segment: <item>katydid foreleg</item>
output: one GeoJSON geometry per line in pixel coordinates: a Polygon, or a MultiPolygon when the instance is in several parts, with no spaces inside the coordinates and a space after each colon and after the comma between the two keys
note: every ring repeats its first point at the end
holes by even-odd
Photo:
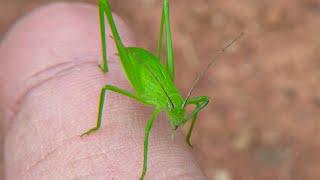
{"type": "Polygon", "coordinates": [[[189,117],[193,119],[192,120],[188,133],[186,137],[186,141],[189,146],[192,147],[190,140],[191,138],[192,131],[194,127],[195,123],[197,119],[198,114],[209,102],[209,98],[206,96],[198,96],[200,97],[191,98],[188,100],[186,104],[195,104],[196,106],[196,107],[189,117]]]}
{"type": "Polygon", "coordinates": [[[107,90],[115,92],[123,95],[136,100],[143,103],[145,102],[130,92],[126,90],[121,89],[115,86],[109,85],[107,85],[102,88],[100,96],[98,112],[98,118],[97,122],[96,127],[90,129],[81,135],[81,136],[86,135],[88,135],[99,129],[101,126],[102,119],[104,106],[106,93],[107,90]]]}
{"type": "Polygon", "coordinates": [[[156,109],[151,116],[145,128],[145,132],[144,145],[144,155],[143,166],[142,173],[140,177],[140,180],[142,180],[144,177],[146,173],[147,167],[147,160],[148,150],[149,134],[154,121],[157,116],[161,111],[161,109],[160,108],[156,108],[156,109]]]}

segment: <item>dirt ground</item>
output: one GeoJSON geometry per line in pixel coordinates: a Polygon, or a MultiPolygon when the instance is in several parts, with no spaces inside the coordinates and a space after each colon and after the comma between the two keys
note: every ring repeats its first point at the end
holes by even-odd
{"type": "MultiPolygon", "coordinates": [[[[199,0],[195,1],[177,0],[171,0],[171,9],[172,30],[176,59],[176,82],[185,95],[197,74],[204,69],[217,50],[241,32],[245,32],[244,38],[233,47],[219,60],[213,66],[201,82],[193,95],[208,95],[213,100],[201,114],[195,128],[192,140],[194,147],[193,152],[207,176],[210,180],[269,180],[273,179],[286,180],[303,180],[320,179],[320,57],[320,0],[199,0]]],[[[132,28],[137,38],[139,46],[155,51],[159,25],[161,6],[161,0],[110,0],[111,5],[116,13],[120,15],[132,28]]],[[[17,17],[49,1],[45,0],[0,0],[0,38],[17,17]]],[[[86,2],[96,3],[88,0],[86,2]]]]}

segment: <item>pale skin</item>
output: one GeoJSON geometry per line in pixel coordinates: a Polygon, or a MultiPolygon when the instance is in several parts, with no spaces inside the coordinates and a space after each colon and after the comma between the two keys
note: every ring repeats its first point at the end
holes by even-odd
{"type": "MultiPolygon", "coordinates": [[[[127,179],[138,178],[141,170],[143,149],[142,148],[145,126],[152,113],[150,109],[145,107],[126,97],[109,92],[106,105],[108,111],[104,113],[107,118],[99,132],[85,138],[78,136],[93,124],[96,118],[98,99],[101,87],[107,82],[115,84],[126,89],[130,89],[119,65],[114,45],[110,44],[108,49],[110,73],[104,74],[96,67],[101,56],[98,13],[96,7],[82,4],[54,4],[37,10],[17,23],[4,38],[0,46],[0,83],[6,86],[0,86],[0,107],[5,116],[3,125],[6,132],[4,147],[4,169],[7,179],[60,179],[64,177],[68,179],[78,178],[127,179]]],[[[148,158],[150,168],[146,177],[150,179],[162,178],[175,179],[185,177],[192,177],[196,179],[205,179],[185,144],[185,138],[178,133],[174,141],[171,138],[171,129],[164,115],[160,115],[154,123],[150,136],[149,150],[152,154],[148,158]]],[[[116,17],[117,26],[123,41],[128,45],[134,45],[134,41],[128,28],[116,17]]]]}

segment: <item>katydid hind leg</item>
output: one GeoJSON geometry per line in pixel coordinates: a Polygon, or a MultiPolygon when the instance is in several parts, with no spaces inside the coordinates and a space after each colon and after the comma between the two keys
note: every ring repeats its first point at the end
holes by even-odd
{"type": "MultiPolygon", "coordinates": [[[[112,14],[111,8],[108,0],[100,0],[99,3],[101,24],[105,24],[104,19],[103,12],[106,15],[108,22],[112,35],[114,41],[116,45],[118,52],[118,54],[121,56],[120,60],[122,60],[121,58],[124,58],[128,59],[127,53],[124,45],[121,39],[115,23],[114,18],[112,14]]],[[[103,36],[105,40],[105,34],[101,36],[103,36]]]]}
{"type": "Polygon", "coordinates": [[[170,74],[172,80],[174,80],[175,76],[174,57],[174,53],[173,49],[171,33],[170,22],[170,13],[169,0],[164,0],[163,9],[164,24],[166,33],[166,60],[165,65],[167,69],[170,74]]]}
{"type": "Polygon", "coordinates": [[[198,113],[205,107],[206,107],[209,102],[209,98],[206,96],[201,96],[193,98],[192,98],[188,100],[187,104],[194,104],[197,106],[191,114],[192,121],[186,137],[186,143],[191,147],[192,147],[190,139],[191,139],[191,136],[195,123],[197,119],[198,113]]]}
{"type": "Polygon", "coordinates": [[[100,28],[101,37],[102,53],[102,64],[99,65],[100,69],[105,73],[108,72],[109,69],[108,68],[107,58],[106,43],[106,39],[105,26],[105,22],[104,11],[103,7],[100,1],[99,6],[99,12],[100,28]]]}
{"type": "Polygon", "coordinates": [[[102,122],[104,106],[106,93],[108,90],[111,91],[115,92],[128,97],[136,100],[140,102],[144,102],[141,99],[129,92],[125,90],[119,88],[115,86],[109,85],[107,85],[102,88],[100,96],[98,112],[98,117],[97,122],[95,127],[90,129],[81,135],[81,136],[88,135],[98,130],[101,126],[101,122],[102,122]]]}
{"type": "Polygon", "coordinates": [[[160,25],[159,36],[158,43],[157,52],[157,56],[159,59],[160,60],[161,60],[161,56],[163,44],[163,37],[164,21],[164,8],[162,8],[162,12],[160,25]]]}
{"type": "Polygon", "coordinates": [[[144,156],[142,172],[140,178],[140,180],[143,180],[145,175],[146,175],[147,168],[148,150],[149,138],[149,134],[152,127],[154,121],[158,114],[160,113],[161,109],[156,109],[152,114],[145,128],[145,132],[144,145],[144,156]]]}

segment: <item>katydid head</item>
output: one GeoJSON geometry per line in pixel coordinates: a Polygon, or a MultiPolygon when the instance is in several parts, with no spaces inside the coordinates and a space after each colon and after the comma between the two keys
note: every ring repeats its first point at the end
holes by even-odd
{"type": "MultiPolygon", "coordinates": [[[[184,125],[184,124],[198,113],[199,109],[194,109],[191,113],[187,113],[186,110],[186,105],[184,106],[177,106],[174,108],[173,109],[169,109],[167,112],[169,120],[170,123],[173,129],[174,130],[175,130],[180,126],[184,125]]],[[[208,104],[209,101],[207,97],[203,96],[200,96],[198,101],[200,109],[208,104]]]]}
{"type": "Polygon", "coordinates": [[[180,126],[184,125],[185,123],[186,122],[194,116],[195,112],[196,111],[190,112],[192,113],[187,113],[186,109],[186,105],[183,104],[179,106],[174,106],[174,108],[169,108],[169,110],[167,112],[169,120],[170,123],[173,129],[174,130],[175,130],[180,126]]]}
{"type": "Polygon", "coordinates": [[[169,120],[170,123],[173,129],[175,129],[179,126],[183,125],[185,122],[185,108],[182,108],[178,106],[176,106],[173,108],[168,110],[167,112],[169,120]]]}

